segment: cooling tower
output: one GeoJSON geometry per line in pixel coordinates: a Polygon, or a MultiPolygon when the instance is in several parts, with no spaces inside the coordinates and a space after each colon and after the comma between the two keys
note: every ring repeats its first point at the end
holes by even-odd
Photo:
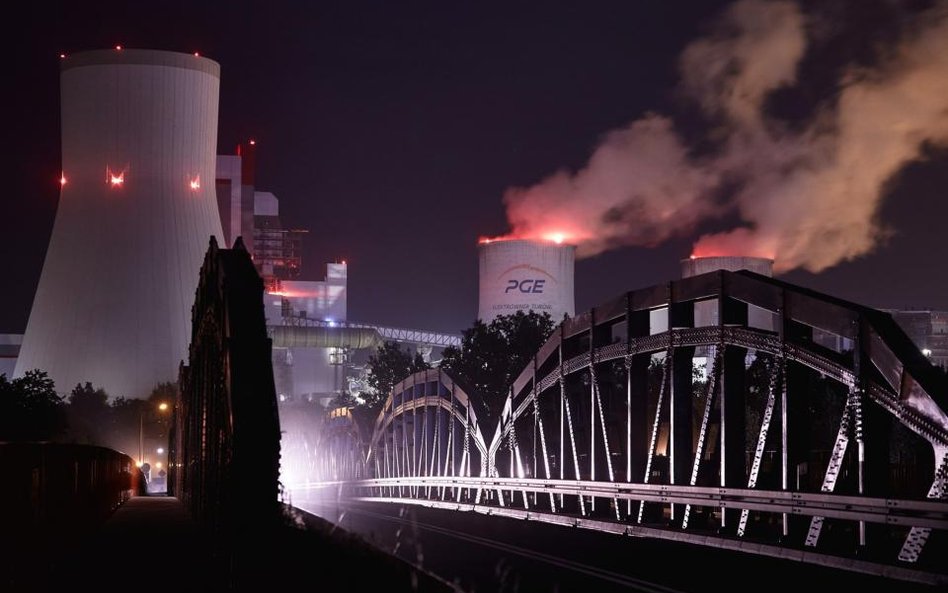
{"type": "Polygon", "coordinates": [[[478,318],[486,323],[501,315],[513,314],[517,311],[547,313],[551,315],[555,323],[559,323],[565,315],[574,316],[574,272],[575,246],[544,241],[520,240],[495,240],[481,242],[479,246],[479,307],[478,318]]]}
{"type": "Polygon", "coordinates": [[[90,381],[113,396],[146,397],[157,382],[176,380],[179,362],[187,359],[191,310],[200,269],[211,234],[223,240],[214,186],[218,119],[219,63],[189,54],[128,49],[83,52],[61,60],[62,186],[54,226],[15,373],[18,377],[34,367],[48,371],[60,392],[70,391],[78,382],[90,381]]]}
{"type": "Polygon", "coordinates": [[[739,256],[711,256],[709,257],[692,257],[681,260],[681,277],[686,278],[718,270],[736,271],[746,270],[769,277],[773,277],[773,260],[759,257],[739,256]]]}
{"type": "MultiPolygon", "coordinates": [[[[746,270],[769,277],[773,276],[773,260],[759,257],[741,256],[710,256],[708,257],[693,257],[681,260],[681,277],[686,278],[720,270],[735,271],[746,270]]],[[[695,326],[718,325],[718,311],[716,302],[704,301],[695,304],[695,326]]],[[[748,325],[756,328],[773,331],[775,323],[773,314],[769,311],[752,306],[748,307],[748,325]]]]}

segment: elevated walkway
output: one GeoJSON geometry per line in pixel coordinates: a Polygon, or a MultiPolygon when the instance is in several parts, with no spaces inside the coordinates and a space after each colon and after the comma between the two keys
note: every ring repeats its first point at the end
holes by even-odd
{"type": "Polygon", "coordinates": [[[95,591],[99,593],[254,591],[284,590],[288,587],[301,587],[307,590],[365,590],[384,586],[386,591],[455,592],[456,588],[309,513],[286,507],[286,523],[271,529],[224,539],[214,537],[191,519],[184,504],[172,496],[139,496],[128,500],[94,531],[82,533],[71,532],[18,545],[8,540],[1,567],[0,591],[29,592],[95,591]]]}

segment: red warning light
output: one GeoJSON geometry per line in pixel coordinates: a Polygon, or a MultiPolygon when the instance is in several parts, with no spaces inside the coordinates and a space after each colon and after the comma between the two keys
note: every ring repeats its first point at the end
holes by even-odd
{"type": "Polygon", "coordinates": [[[189,184],[192,191],[196,191],[196,190],[200,189],[201,185],[200,181],[200,177],[198,174],[198,176],[190,180],[189,184]]]}
{"type": "Polygon", "coordinates": [[[66,185],[67,181],[67,180],[64,175],[64,173],[61,173],[61,176],[59,181],[61,186],[62,186],[66,185]]]}
{"type": "Polygon", "coordinates": [[[63,59],[67,56],[66,55],[65,53],[61,53],[59,57],[62,59],[63,59]]]}
{"type": "Polygon", "coordinates": [[[249,144],[253,146],[256,143],[254,139],[250,139],[252,140],[249,140],[249,144]]]}
{"type": "Polygon", "coordinates": [[[118,187],[123,185],[125,180],[124,175],[125,171],[117,172],[119,173],[112,172],[110,168],[107,166],[106,176],[106,180],[108,184],[112,187],[118,187]]]}
{"type": "Polygon", "coordinates": [[[122,47],[121,45],[117,45],[116,44],[115,49],[120,51],[121,49],[122,51],[122,47]]]}
{"type": "Polygon", "coordinates": [[[194,55],[196,57],[200,57],[200,56],[199,52],[194,52],[193,56],[194,55]]]}

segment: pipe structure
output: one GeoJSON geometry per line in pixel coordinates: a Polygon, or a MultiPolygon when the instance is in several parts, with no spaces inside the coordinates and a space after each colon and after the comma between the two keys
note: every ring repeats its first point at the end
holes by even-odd
{"type": "Polygon", "coordinates": [[[310,348],[338,348],[361,349],[374,349],[382,345],[383,339],[377,330],[368,328],[305,326],[269,326],[268,332],[273,342],[272,346],[276,348],[289,348],[293,347],[310,348]]]}

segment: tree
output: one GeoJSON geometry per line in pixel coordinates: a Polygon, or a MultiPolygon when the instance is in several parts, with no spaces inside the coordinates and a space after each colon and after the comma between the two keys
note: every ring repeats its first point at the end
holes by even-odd
{"type": "Polygon", "coordinates": [[[108,394],[101,388],[95,388],[90,381],[83,384],[77,384],[68,397],[68,405],[66,411],[69,422],[69,440],[76,442],[90,444],[107,445],[104,432],[110,421],[111,411],[108,400],[108,394]]]}
{"type": "Polygon", "coordinates": [[[496,415],[503,404],[509,387],[552,333],[555,326],[551,316],[547,313],[525,312],[519,311],[514,314],[496,317],[489,325],[479,320],[470,328],[463,331],[461,348],[449,347],[444,350],[440,367],[479,395],[491,414],[496,415]]]}
{"type": "Polygon", "coordinates": [[[408,351],[403,351],[397,342],[386,341],[378,349],[376,354],[371,356],[367,364],[369,368],[368,383],[371,389],[363,395],[364,402],[363,407],[378,411],[391,391],[395,384],[414,373],[431,367],[417,352],[413,357],[408,351]]]}
{"type": "Polygon", "coordinates": [[[44,371],[35,369],[28,372],[22,377],[9,381],[5,375],[0,375],[0,441],[41,441],[50,440],[63,434],[68,426],[63,400],[56,392],[54,383],[44,371]]]}

